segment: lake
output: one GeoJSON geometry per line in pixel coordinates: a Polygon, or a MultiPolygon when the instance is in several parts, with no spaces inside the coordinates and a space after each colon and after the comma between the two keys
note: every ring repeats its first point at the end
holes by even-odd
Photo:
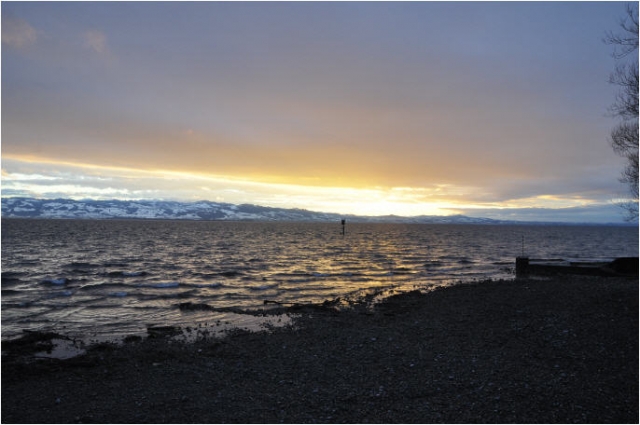
{"type": "MultiPolygon", "coordinates": [[[[611,259],[623,256],[638,256],[638,227],[629,226],[576,226],[373,224],[347,223],[344,237],[340,223],[228,222],[203,221],[2,219],[2,339],[16,337],[23,329],[43,331],[54,330],[65,335],[102,340],[124,335],[146,333],[146,326],[186,326],[220,332],[234,326],[251,328],[256,326],[256,313],[273,307],[264,301],[287,303],[316,303],[334,299],[353,300],[373,291],[424,289],[477,280],[514,278],[514,257],[581,259],[611,259]],[[185,309],[187,304],[201,308],[185,309]]],[[[283,316],[263,320],[282,323],[283,316]]]]}

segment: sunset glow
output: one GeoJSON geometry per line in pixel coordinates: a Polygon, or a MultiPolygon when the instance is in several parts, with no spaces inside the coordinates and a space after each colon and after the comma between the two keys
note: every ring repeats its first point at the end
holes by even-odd
{"type": "Polygon", "coordinates": [[[625,188],[617,180],[623,161],[613,153],[606,140],[613,122],[605,113],[615,94],[607,81],[614,62],[601,36],[615,27],[625,7],[618,3],[167,3],[8,3],[2,3],[2,196],[56,198],[208,200],[361,215],[467,215],[529,219],[535,215],[581,221],[623,221],[614,201],[624,196],[625,188]]]}

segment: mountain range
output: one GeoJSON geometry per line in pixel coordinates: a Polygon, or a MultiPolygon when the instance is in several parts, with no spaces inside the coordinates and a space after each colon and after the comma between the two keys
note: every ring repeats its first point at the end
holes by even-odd
{"type": "Polygon", "coordinates": [[[622,225],[637,226],[637,222],[631,223],[592,223],[580,221],[565,222],[505,220],[457,215],[442,216],[428,215],[405,217],[393,215],[379,216],[353,215],[343,215],[335,213],[316,212],[302,209],[292,209],[268,207],[249,204],[233,204],[207,201],[187,202],[159,200],[98,200],[46,199],[19,197],[6,197],[1,199],[1,213],[3,218],[45,218],[68,219],[150,219],[185,220],[251,221],[339,222],[343,219],[351,222],[374,223],[473,224],[487,224],[492,225],[505,224],[560,225],[622,225]]]}
{"type": "Polygon", "coordinates": [[[385,216],[371,216],[343,215],[332,213],[315,212],[302,209],[291,209],[267,207],[248,204],[239,205],[206,201],[186,202],[155,200],[86,200],[19,198],[2,198],[1,208],[2,218],[46,218],[69,219],[160,219],[185,220],[265,221],[337,222],[343,219],[352,222],[432,223],[469,224],[508,224],[517,222],[482,218],[477,218],[460,215],[403,217],[391,215],[385,216]]]}

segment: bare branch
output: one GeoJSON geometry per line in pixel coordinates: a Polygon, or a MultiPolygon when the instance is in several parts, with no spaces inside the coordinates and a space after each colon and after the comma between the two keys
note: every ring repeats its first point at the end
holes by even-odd
{"type": "Polygon", "coordinates": [[[630,153],[635,153],[637,156],[638,150],[638,120],[634,122],[630,121],[621,123],[612,130],[610,139],[612,147],[617,154],[622,156],[626,156],[630,153]]]}
{"type": "Polygon", "coordinates": [[[623,31],[622,35],[611,32],[607,32],[604,41],[608,44],[614,45],[614,51],[611,55],[616,59],[620,59],[630,54],[638,49],[638,36],[639,32],[638,19],[638,12],[631,5],[627,5],[626,14],[625,18],[621,19],[619,24],[623,31]]]}
{"type": "Polygon", "coordinates": [[[618,62],[608,81],[619,88],[614,104],[609,109],[612,115],[623,120],[612,131],[610,137],[610,143],[615,153],[626,159],[626,165],[621,174],[620,181],[628,185],[630,193],[632,199],[621,204],[628,220],[634,220],[638,218],[638,180],[639,176],[638,169],[639,108],[638,63],[637,53],[631,61],[623,62],[620,61],[638,50],[639,33],[638,28],[638,9],[628,4],[626,10],[626,15],[620,22],[622,34],[607,33],[604,42],[614,46],[613,56],[618,62]]]}

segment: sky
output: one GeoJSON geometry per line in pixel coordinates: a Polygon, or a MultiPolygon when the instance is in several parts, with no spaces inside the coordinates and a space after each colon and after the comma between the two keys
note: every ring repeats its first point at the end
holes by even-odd
{"type": "Polygon", "coordinates": [[[615,88],[607,82],[615,64],[611,47],[602,42],[607,31],[617,31],[627,3],[615,2],[91,2],[2,2],[2,197],[27,196],[46,198],[205,200],[360,215],[439,215],[462,214],[479,217],[548,221],[623,222],[624,212],[617,204],[626,197],[627,189],[618,179],[625,161],[612,151],[607,138],[616,121],[607,111],[615,99],[615,88]]]}

